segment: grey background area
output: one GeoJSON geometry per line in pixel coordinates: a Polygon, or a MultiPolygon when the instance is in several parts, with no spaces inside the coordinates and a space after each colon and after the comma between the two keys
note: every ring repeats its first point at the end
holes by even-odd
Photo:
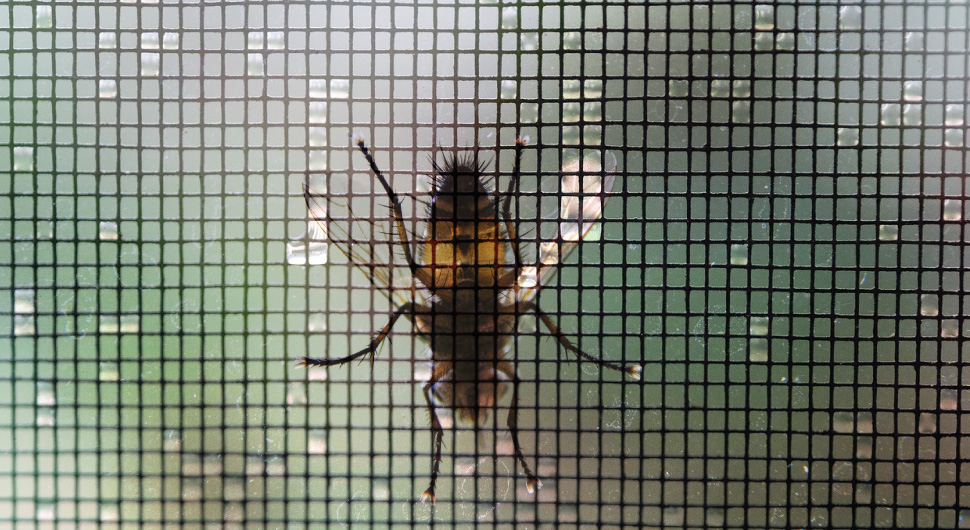
{"type": "Polygon", "coordinates": [[[777,3],[481,3],[286,2],[204,3],[9,3],[0,9],[0,510],[0,528],[269,527],[493,525],[707,528],[964,527],[970,515],[965,479],[965,291],[970,40],[963,2],[777,3]],[[479,146],[502,183],[510,172],[516,132],[530,136],[523,171],[555,179],[567,158],[588,149],[608,150],[618,159],[617,183],[599,233],[582,244],[538,301],[583,348],[611,360],[645,363],[642,383],[558,358],[554,342],[524,318],[514,354],[522,378],[522,441],[545,486],[535,497],[526,493],[500,410],[478,434],[468,427],[447,428],[437,506],[417,502],[430,476],[431,435],[419,383],[429,375],[428,352],[401,322],[375,362],[308,372],[294,365],[300,356],[336,357],[363,346],[388,317],[392,305],[338,254],[319,245],[300,258],[309,224],[300,186],[353,176],[357,193],[377,193],[350,135],[365,137],[412,213],[438,148],[479,146]]]}

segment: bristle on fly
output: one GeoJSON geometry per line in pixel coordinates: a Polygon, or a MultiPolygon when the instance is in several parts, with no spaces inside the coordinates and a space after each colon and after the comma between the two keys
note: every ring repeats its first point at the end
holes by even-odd
{"type": "Polygon", "coordinates": [[[628,375],[633,379],[639,381],[642,377],[642,365],[633,365],[627,369],[628,375]]]}
{"type": "Polygon", "coordinates": [[[444,161],[443,165],[438,165],[436,161],[432,159],[432,164],[435,171],[437,180],[446,175],[472,174],[478,177],[484,174],[489,162],[479,160],[478,151],[458,153],[449,153],[444,156],[444,161]]]}

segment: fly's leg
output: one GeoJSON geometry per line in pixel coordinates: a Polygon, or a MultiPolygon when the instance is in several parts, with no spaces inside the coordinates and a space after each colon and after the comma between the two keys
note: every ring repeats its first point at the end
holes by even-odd
{"type": "Polygon", "coordinates": [[[518,304],[517,309],[522,312],[534,312],[542,321],[561,346],[567,350],[574,353],[583,360],[592,362],[602,367],[626,373],[628,375],[635,380],[641,380],[642,369],[642,365],[635,365],[625,368],[623,366],[606,361],[588,354],[584,352],[572,344],[565,335],[561,332],[548,315],[543,312],[532,302],[522,302],[518,304]]]}
{"type": "Polygon", "coordinates": [[[502,275],[498,280],[498,286],[505,288],[512,288],[518,291],[519,285],[518,281],[523,267],[523,260],[515,223],[511,216],[511,198],[518,193],[522,152],[527,140],[517,136],[516,143],[516,152],[512,176],[501,202],[503,219],[514,257],[514,269],[502,275]]]}
{"type": "Polygon", "coordinates": [[[397,308],[389,320],[385,325],[371,341],[367,347],[355,353],[345,357],[337,359],[327,359],[299,358],[297,366],[303,367],[314,366],[330,366],[339,365],[376,353],[377,349],[387,336],[390,330],[401,315],[408,313],[412,313],[418,308],[417,304],[411,303],[407,303],[397,308]]]}
{"type": "Polygon", "coordinates": [[[431,395],[431,391],[436,380],[433,377],[423,388],[423,392],[427,403],[432,425],[433,443],[434,447],[432,459],[432,470],[430,484],[427,490],[422,494],[421,501],[426,502],[435,503],[435,488],[441,460],[441,453],[443,434],[443,430],[435,410],[435,407],[431,395]]]}
{"type": "Polygon", "coordinates": [[[520,137],[516,138],[515,158],[512,175],[502,201],[502,213],[510,244],[513,250],[515,262],[515,270],[513,278],[517,279],[523,266],[523,261],[515,224],[511,217],[511,200],[513,196],[517,194],[519,185],[522,153],[527,141],[520,137]]]}
{"type": "Polygon", "coordinates": [[[529,493],[533,494],[542,487],[542,483],[532,471],[526,461],[519,442],[517,418],[518,406],[518,392],[520,380],[514,368],[507,362],[499,363],[498,370],[505,374],[510,380],[512,385],[512,396],[508,414],[507,425],[512,438],[515,455],[519,462],[527,479],[526,486],[529,493]]]}
{"type": "Polygon", "coordinates": [[[375,161],[363,139],[357,141],[357,145],[365,157],[370,167],[390,199],[392,207],[392,214],[400,242],[404,250],[406,260],[412,275],[426,285],[434,285],[432,276],[427,270],[419,267],[414,259],[404,223],[401,202],[397,195],[387,181],[375,161]]]}

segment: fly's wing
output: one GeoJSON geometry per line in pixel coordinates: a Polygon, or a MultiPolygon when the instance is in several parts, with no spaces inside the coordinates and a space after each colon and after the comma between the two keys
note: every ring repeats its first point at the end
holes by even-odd
{"type": "MultiPolygon", "coordinates": [[[[388,200],[372,176],[368,182],[359,176],[328,175],[325,185],[315,183],[311,185],[304,184],[303,190],[310,220],[305,238],[308,258],[312,255],[311,249],[323,245],[323,262],[340,264],[344,259],[363,273],[371,284],[398,306],[413,300],[416,294],[408,266],[403,258],[403,250],[394,227],[388,200]],[[328,253],[327,247],[338,249],[339,255],[328,253]]],[[[305,264],[321,263],[319,260],[306,259],[305,264]]]]}
{"type": "MultiPolygon", "coordinates": [[[[617,165],[615,156],[608,151],[597,150],[580,157],[565,158],[560,175],[542,178],[535,198],[525,202],[533,206],[519,209],[521,220],[523,216],[536,232],[531,237],[535,245],[534,254],[536,258],[534,265],[524,267],[518,280],[519,288],[517,296],[519,301],[532,301],[542,287],[550,282],[561,264],[583,239],[599,233],[597,228],[606,203],[613,189],[617,165]],[[535,214],[525,212],[535,207],[535,214]],[[528,221],[533,214],[534,220],[528,221]]],[[[528,241],[530,236],[525,234],[521,239],[528,241]]]]}

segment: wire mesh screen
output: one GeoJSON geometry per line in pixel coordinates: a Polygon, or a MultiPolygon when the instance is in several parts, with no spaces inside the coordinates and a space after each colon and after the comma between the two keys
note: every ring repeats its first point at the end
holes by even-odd
{"type": "Polygon", "coordinates": [[[428,2],[10,3],[0,10],[0,122],[0,234],[0,523],[0,528],[213,526],[242,527],[488,525],[640,527],[966,527],[970,508],[964,481],[964,285],[970,46],[967,4],[956,2],[429,3],[428,2]],[[535,301],[581,349],[612,363],[643,364],[642,381],[574,359],[534,316],[522,315],[508,353],[519,375],[519,431],[524,457],[544,486],[530,494],[507,426],[508,396],[476,427],[442,413],[445,437],[435,505],[419,502],[432,474],[432,429],[422,387],[431,376],[430,350],[402,317],[372,361],[325,368],[296,366],[299,357],[338,358],[363,348],[392,315],[394,303],[330,243],[307,209],[303,185],[329,199],[342,184],[358,218],[388,216],[388,199],[350,136],[363,138],[404,206],[408,236],[420,239],[433,165],[454,149],[476,147],[500,190],[513,178],[517,136],[524,137],[521,202],[543,196],[542,182],[560,182],[568,164],[592,151],[615,162],[613,189],[597,223],[535,301]]]}

